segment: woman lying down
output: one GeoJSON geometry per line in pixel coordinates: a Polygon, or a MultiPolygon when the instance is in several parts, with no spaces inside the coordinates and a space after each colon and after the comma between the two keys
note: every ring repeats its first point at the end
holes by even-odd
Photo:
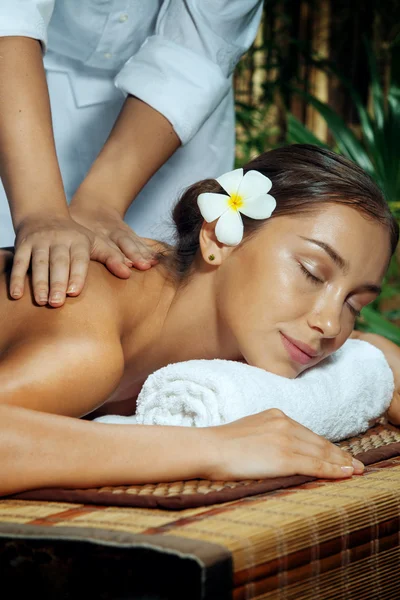
{"type": "MultiPolygon", "coordinates": [[[[341,478],[362,472],[364,466],[332,443],[274,408],[221,425],[205,427],[127,425],[99,423],[92,418],[108,413],[126,415],[135,413],[136,398],[148,376],[166,365],[197,359],[223,359],[247,364],[283,378],[294,379],[307,370],[315,370],[351,336],[358,311],[376,298],[398,238],[398,227],[382,195],[370,178],[350,161],[327,150],[307,145],[294,145],[265,153],[244,167],[213,180],[200,181],[185,192],[173,212],[177,233],[176,248],[164,248],[158,265],[147,272],[133,270],[129,280],[116,279],[101,264],[91,263],[88,284],[79,298],[68,298],[63,309],[37,307],[28,293],[16,303],[7,295],[7,281],[13,254],[1,252],[0,299],[0,495],[41,487],[90,487],[204,478],[223,480],[259,478],[300,474],[326,478],[341,478]]],[[[392,422],[400,423],[400,348],[378,335],[356,334],[381,349],[394,374],[395,391],[387,415],[392,422]]]]}

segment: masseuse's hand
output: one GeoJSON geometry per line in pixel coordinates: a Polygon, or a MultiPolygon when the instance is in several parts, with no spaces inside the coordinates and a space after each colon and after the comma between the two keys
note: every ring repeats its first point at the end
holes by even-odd
{"type": "Polygon", "coordinates": [[[258,479],[294,475],[303,475],[331,479],[349,477],[354,473],[361,474],[364,466],[358,460],[353,464],[351,455],[315,433],[288,417],[279,409],[270,409],[225,425],[209,428],[214,445],[216,460],[210,472],[206,473],[206,477],[215,480],[258,479]]]}
{"type": "Polygon", "coordinates": [[[146,270],[150,268],[158,262],[157,256],[151,248],[125,223],[116,209],[102,205],[95,208],[81,205],[73,200],[70,206],[70,214],[75,221],[94,232],[99,239],[101,239],[115,249],[120,251],[133,266],[141,270],[146,270]]]}
{"type": "Polygon", "coordinates": [[[31,263],[32,269],[32,282],[35,301],[40,305],[49,304],[55,308],[64,304],[66,295],[77,296],[83,290],[90,259],[104,263],[111,273],[121,278],[129,278],[131,265],[116,246],[97,236],[91,231],[70,218],[44,214],[37,214],[23,220],[16,229],[15,252],[10,283],[10,295],[15,299],[22,297],[27,272],[31,263]]]}

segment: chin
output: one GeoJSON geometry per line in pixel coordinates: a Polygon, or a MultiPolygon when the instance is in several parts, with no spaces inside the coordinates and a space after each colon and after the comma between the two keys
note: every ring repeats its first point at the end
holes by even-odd
{"type": "Polygon", "coordinates": [[[301,372],[301,370],[290,363],[286,364],[280,363],[278,361],[258,360],[246,360],[245,358],[245,362],[252,366],[259,368],[276,375],[286,378],[293,379],[297,377],[301,372]]]}

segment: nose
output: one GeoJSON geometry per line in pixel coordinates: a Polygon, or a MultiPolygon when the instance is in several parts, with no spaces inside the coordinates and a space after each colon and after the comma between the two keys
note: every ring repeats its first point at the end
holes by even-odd
{"type": "Polygon", "coordinates": [[[319,331],[325,338],[334,338],[340,334],[341,330],[341,325],[342,303],[336,302],[331,298],[327,298],[323,305],[319,304],[313,308],[308,317],[308,323],[311,328],[319,331]]]}

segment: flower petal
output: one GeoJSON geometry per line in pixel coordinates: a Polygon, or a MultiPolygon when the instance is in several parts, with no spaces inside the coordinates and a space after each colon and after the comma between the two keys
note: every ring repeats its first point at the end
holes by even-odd
{"type": "Polygon", "coordinates": [[[243,222],[239,212],[229,209],[219,218],[215,228],[215,233],[218,241],[226,245],[235,246],[239,244],[243,237],[243,222]]]}
{"type": "Polygon", "coordinates": [[[239,209],[241,213],[245,215],[254,219],[264,219],[270,217],[272,213],[276,207],[276,201],[274,197],[268,194],[264,194],[245,201],[243,206],[239,209]]]}
{"type": "Polygon", "coordinates": [[[224,174],[217,178],[216,181],[223,187],[226,192],[230,195],[236,194],[241,183],[243,178],[243,169],[239,168],[224,174]]]}
{"type": "Polygon", "coordinates": [[[257,171],[251,170],[246,173],[243,178],[240,184],[239,188],[237,192],[244,200],[266,194],[271,190],[272,184],[271,180],[257,171]]]}
{"type": "Polygon", "coordinates": [[[229,197],[223,194],[213,193],[200,193],[197,199],[197,202],[201,213],[203,217],[207,222],[211,222],[215,220],[223,214],[227,210],[229,197]]]}

